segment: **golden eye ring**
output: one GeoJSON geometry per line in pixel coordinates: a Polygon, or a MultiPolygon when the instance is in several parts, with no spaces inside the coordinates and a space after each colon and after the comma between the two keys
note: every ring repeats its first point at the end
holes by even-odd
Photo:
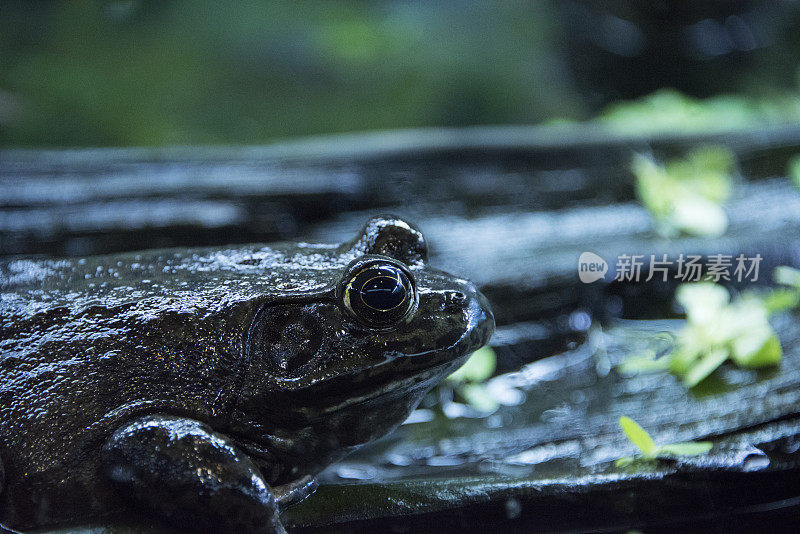
{"type": "Polygon", "coordinates": [[[346,282],[342,294],[342,302],[347,312],[360,322],[372,327],[386,327],[397,323],[408,317],[416,302],[415,290],[413,278],[407,270],[394,262],[379,260],[373,260],[358,266],[346,282]]]}

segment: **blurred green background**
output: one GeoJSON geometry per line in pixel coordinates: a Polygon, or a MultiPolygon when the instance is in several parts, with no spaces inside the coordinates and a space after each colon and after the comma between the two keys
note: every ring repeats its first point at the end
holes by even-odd
{"type": "Polygon", "coordinates": [[[634,2],[553,0],[549,1],[331,2],[90,1],[38,2],[0,2],[0,144],[6,146],[97,146],[261,143],[292,136],[393,128],[538,123],[560,119],[590,119],[616,101],[640,98],[666,87],[699,99],[727,93],[760,103],[791,100],[794,117],[800,30],[799,2],[682,1],[634,2]]]}

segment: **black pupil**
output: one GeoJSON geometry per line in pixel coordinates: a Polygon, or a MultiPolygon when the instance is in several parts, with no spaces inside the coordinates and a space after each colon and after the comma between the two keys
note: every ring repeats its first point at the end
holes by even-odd
{"type": "Polygon", "coordinates": [[[382,274],[372,278],[365,282],[360,291],[361,298],[364,303],[371,308],[383,311],[388,311],[402,304],[406,297],[406,291],[403,282],[399,276],[390,276],[386,274],[382,274]]]}
{"type": "Polygon", "coordinates": [[[409,274],[394,265],[383,263],[366,265],[350,279],[345,289],[344,303],[348,310],[359,320],[369,325],[380,326],[387,326],[401,320],[408,315],[415,301],[413,282],[409,274]]]}

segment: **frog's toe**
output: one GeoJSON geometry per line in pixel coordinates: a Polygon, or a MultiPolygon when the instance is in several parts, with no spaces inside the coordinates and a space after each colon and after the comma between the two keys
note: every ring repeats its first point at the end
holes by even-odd
{"type": "Polygon", "coordinates": [[[262,478],[255,464],[225,436],[214,431],[203,423],[185,418],[157,414],[136,420],[117,430],[109,439],[103,449],[103,472],[121,498],[134,507],[161,517],[166,521],[181,526],[190,521],[198,522],[195,531],[270,534],[282,532],[276,502],[271,490],[262,478]]]}

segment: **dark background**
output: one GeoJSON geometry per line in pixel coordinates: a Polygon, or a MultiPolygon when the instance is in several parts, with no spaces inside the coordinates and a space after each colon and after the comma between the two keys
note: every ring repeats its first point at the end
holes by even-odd
{"type": "Polygon", "coordinates": [[[565,0],[529,2],[317,2],[105,1],[34,2],[5,0],[0,6],[0,146],[158,146],[180,144],[256,144],[293,136],[394,128],[539,123],[561,119],[586,119],[597,115],[609,104],[671,87],[693,98],[735,93],[764,108],[775,102],[797,114],[797,67],[800,48],[800,6],[798,2],[701,1],[596,2],[565,0]]]}

